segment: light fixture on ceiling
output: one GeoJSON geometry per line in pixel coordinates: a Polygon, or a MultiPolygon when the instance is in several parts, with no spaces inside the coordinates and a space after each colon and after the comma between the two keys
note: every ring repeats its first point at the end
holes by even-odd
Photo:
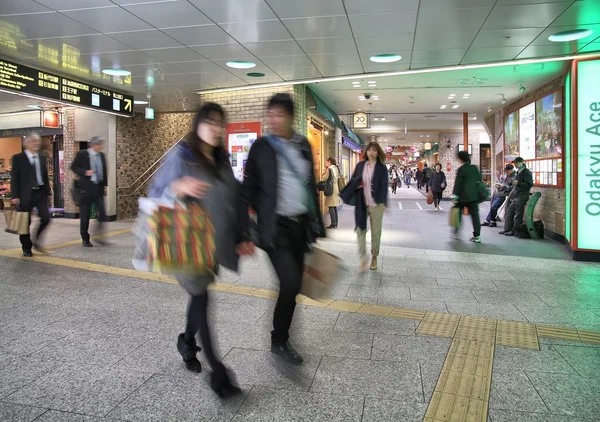
{"type": "Polygon", "coordinates": [[[440,109],[446,109],[447,107],[447,105],[442,105],[441,104],[440,109]]]}
{"type": "Polygon", "coordinates": [[[470,98],[470,94],[463,94],[462,98],[465,99],[466,99],[470,98]]]}
{"type": "Polygon", "coordinates": [[[421,139],[424,135],[420,135],[421,139]]]}
{"type": "Polygon", "coordinates": [[[566,42],[573,41],[581,39],[588,37],[593,34],[593,30],[589,29],[576,29],[574,30],[562,31],[549,36],[548,39],[553,42],[566,42]]]}
{"type": "Polygon", "coordinates": [[[450,94],[449,93],[448,98],[452,98],[456,97],[456,94],[450,94]]]}
{"type": "Polygon", "coordinates": [[[130,76],[131,72],[127,70],[123,69],[113,68],[109,68],[111,69],[104,69],[103,68],[102,73],[112,76],[121,77],[130,76]]]}
{"type": "Polygon", "coordinates": [[[251,72],[246,74],[248,75],[246,76],[256,78],[264,77],[265,75],[264,73],[258,72],[251,72]]]}
{"type": "Polygon", "coordinates": [[[430,138],[430,135],[425,136],[428,138],[430,138]]]}
{"type": "Polygon", "coordinates": [[[324,130],[324,132],[322,132],[326,135],[329,135],[329,131],[328,130],[324,130]]]}
{"type": "Polygon", "coordinates": [[[488,106],[487,111],[489,113],[493,112],[492,111],[492,107],[490,106],[488,106]]]}
{"type": "Polygon", "coordinates": [[[372,97],[373,100],[378,101],[380,99],[378,95],[377,97],[376,95],[372,97]]]}
{"type": "Polygon", "coordinates": [[[504,104],[502,105],[506,104],[507,101],[504,95],[502,95],[501,102],[501,104],[504,104]]]}
{"type": "Polygon", "coordinates": [[[41,107],[37,105],[29,105],[26,107],[30,108],[35,109],[40,109],[41,107]]]}
{"type": "Polygon", "coordinates": [[[520,86],[519,90],[521,94],[525,93],[526,89],[526,87],[525,87],[523,82],[520,82],[520,86]]]}
{"type": "Polygon", "coordinates": [[[144,105],[148,104],[148,101],[140,100],[135,100],[134,103],[136,105],[144,105]]]}
{"type": "Polygon", "coordinates": [[[456,109],[460,107],[460,105],[458,104],[454,104],[452,107],[452,109],[456,109]]]}
{"type": "Polygon", "coordinates": [[[427,152],[428,151],[432,149],[432,144],[429,142],[425,142],[424,144],[424,148],[427,152]]]}
{"type": "Polygon", "coordinates": [[[368,81],[368,84],[375,84],[378,82],[374,81],[368,81]]]}
{"type": "Polygon", "coordinates": [[[374,121],[378,121],[380,119],[378,117],[374,117],[374,121]]]}
{"type": "Polygon", "coordinates": [[[399,61],[402,57],[400,55],[396,54],[380,54],[369,57],[371,61],[377,63],[391,63],[399,61]]]}
{"type": "Polygon", "coordinates": [[[230,61],[225,64],[229,67],[236,69],[248,69],[256,67],[256,65],[254,62],[246,61],[230,61]]]}

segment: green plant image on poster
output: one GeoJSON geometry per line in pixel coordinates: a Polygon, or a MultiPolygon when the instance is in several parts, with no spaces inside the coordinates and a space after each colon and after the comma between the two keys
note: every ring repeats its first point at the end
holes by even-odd
{"type": "Polygon", "coordinates": [[[536,151],[536,158],[558,158],[562,157],[563,150],[562,117],[562,91],[558,91],[541,99],[536,102],[536,122],[537,128],[536,151]]]}
{"type": "Polygon", "coordinates": [[[513,160],[519,155],[519,119],[518,112],[514,112],[509,114],[505,117],[504,128],[504,137],[505,151],[504,156],[505,161],[509,162],[513,160]]]}
{"type": "Polygon", "coordinates": [[[568,242],[571,242],[571,194],[572,196],[571,173],[572,170],[571,165],[571,73],[569,72],[566,79],[565,86],[564,116],[565,120],[565,131],[564,135],[565,145],[565,163],[564,167],[565,177],[565,236],[568,242]]]}
{"type": "Polygon", "coordinates": [[[578,175],[577,198],[578,202],[576,218],[578,226],[577,237],[578,249],[600,250],[600,114],[600,59],[577,62],[578,81],[577,86],[577,120],[578,124],[577,133],[577,156],[578,162],[577,169],[578,175]]]}

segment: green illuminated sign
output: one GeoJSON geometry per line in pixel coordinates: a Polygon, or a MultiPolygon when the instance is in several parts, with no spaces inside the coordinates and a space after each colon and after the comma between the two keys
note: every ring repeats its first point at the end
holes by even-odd
{"type": "Polygon", "coordinates": [[[600,204],[600,77],[600,60],[579,61],[577,65],[578,71],[577,98],[578,114],[578,129],[577,133],[578,139],[577,155],[578,159],[578,208],[577,212],[578,230],[578,249],[600,250],[600,204]]]}
{"type": "Polygon", "coordinates": [[[570,71],[567,75],[565,86],[565,99],[564,112],[565,132],[564,136],[565,142],[565,163],[564,167],[565,177],[565,199],[566,203],[565,226],[565,236],[568,242],[571,242],[571,225],[572,221],[571,216],[571,192],[572,188],[571,179],[571,101],[571,74],[570,71]]]}

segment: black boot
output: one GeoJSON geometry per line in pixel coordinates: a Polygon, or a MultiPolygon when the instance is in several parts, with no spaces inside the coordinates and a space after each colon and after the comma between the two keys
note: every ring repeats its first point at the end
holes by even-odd
{"type": "Polygon", "coordinates": [[[210,377],[211,387],[218,396],[223,399],[231,397],[239,394],[243,391],[232,381],[233,376],[225,367],[225,366],[220,363],[211,374],[210,377]]]}
{"type": "Polygon", "coordinates": [[[200,362],[196,356],[197,352],[201,350],[196,344],[196,343],[194,338],[191,343],[187,342],[184,338],[184,334],[182,332],[178,337],[177,348],[182,357],[186,367],[189,371],[198,373],[202,371],[202,367],[200,362]]]}
{"type": "Polygon", "coordinates": [[[271,352],[280,356],[284,359],[283,360],[289,363],[297,365],[301,364],[303,362],[303,358],[293,349],[291,345],[288,340],[288,342],[282,343],[272,342],[271,352]]]}

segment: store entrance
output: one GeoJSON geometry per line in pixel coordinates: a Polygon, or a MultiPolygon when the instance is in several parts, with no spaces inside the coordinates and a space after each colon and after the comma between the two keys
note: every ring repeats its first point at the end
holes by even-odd
{"type": "Polygon", "coordinates": [[[490,189],[492,181],[492,167],[491,148],[490,144],[480,144],[480,169],[483,180],[490,189]]]}

